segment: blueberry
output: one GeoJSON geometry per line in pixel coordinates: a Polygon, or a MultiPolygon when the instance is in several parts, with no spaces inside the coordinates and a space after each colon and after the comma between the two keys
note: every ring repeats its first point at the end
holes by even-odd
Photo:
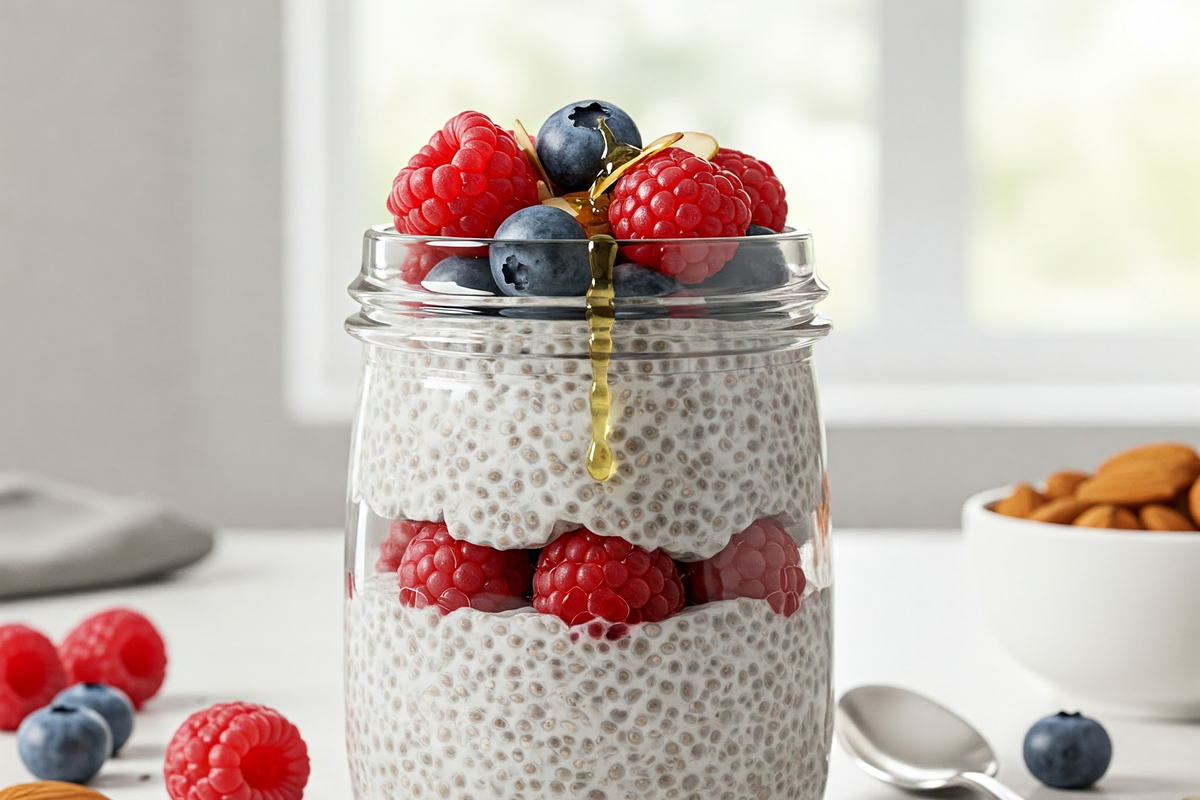
{"type": "Polygon", "coordinates": [[[777,232],[767,227],[755,224],[751,224],[748,229],[745,235],[748,236],[776,235],[777,232]]]}
{"type": "Polygon", "coordinates": [[[1061,712],[1040,720],[1031,727],[1024,740],[1023,755],[1028,768],[1035,778],[1049,786],[1061,789],[1081,789],[1091,786],[1103,776],[1109,766],[1112,755],[1112,743],[1105,729],[1096,721],[1076,713],[1061,712]]]}
{"type": "Polygon", "coordinates": [[[745,291],[763,290],[785,285],[791,276],[782,251],[775,243],[747,241],[739,244],[733,257],[716,273],[699,284],[698,289],[733,289],[745,291]]]}
{"type": "Polygon", "coordinates": [[[39,779],[84,784],[97,774],[112,750],[112,735],[106,722],[98,713],[87,707],[55,703],[32,714],[23,721],[18,730],[18,752],[27,769],[39,779]]]}
{"type": "Polygon", "coordinates": [[[613,272],[614,294],[618,297],[654,297],[668,295],[679,291],[683,288],[676,279],[656,270],[634,263],[615,265],[613,272]]]}
{"type": "Polygon", "coordinates": [[[64,690],[55,697],[53,703],[77,706],[89,708],[102,716],[109,728],[113,738],[112,753],[114,756],[128,740],[132,732],[134,723],[134,707],[126,694],[118,689],[104,684],[94,683],[79,683],[64,690]]]}
{"type": "Polygon", "coordinates": [[[431,291],[444,294],[465,294],[474,295],[482,293],[490,295],[497,295],[501,293],[492,274],[489,259],[458,256],[450,256],[437,263],[430,271],[422,283],[425,288],[431,291]]]}
{"type": "Polygon", "coordinates": [[[514,241],[510,243],[496,241],[490,246],[489,254],[492,276],[502,292],[514,296],[577,296],[585,293],[590,283],[591,275],[584,228],[568,212],[549,206],[538,205],[521,209],[510,216],[499,226],[494,238],[498,240],[581,240],[579,244],[514,241]]]}
{"type": "Polygon", "coordinates": [[[604,138],[599,129],[598,120],[603,118],[617,140],[640,148],[642,144],[641,136],[636,125],[624,111],[612,104],[595,100],[585,100],[564,107],[552,114],[540,128],[536,138],[536,151],[550,178],[564,192],[582,191],[590,187],[603,167],[604,138]]]}

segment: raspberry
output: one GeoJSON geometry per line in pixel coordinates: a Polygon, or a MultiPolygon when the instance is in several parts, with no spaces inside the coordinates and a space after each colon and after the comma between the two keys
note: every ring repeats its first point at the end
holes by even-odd
{"type": "Polygon", "coordinates": [[[175,733],[166,751],[164,774],[167,792],[171,800],[300,800],[309,777],[310,767],[306,744],[295,726],[275,710],[261,705],[236,702],[217,704],[190,716],[175,733]]]}
{"type": "Polygon", "coordinates": [[[782,232],[786,221],[788,207],[784,187],[769,165],[745,153],[733,149],[721,148],[712,160],[714,164],[738,176],[750,200],[751,223],[763,226],[777,232],[782,232]]]}
{"type": "Polygon", "coordinates": [[[116,608],[99,613],[85,620],[68,635],[58,649],[71,683],[102,683],[124,691],[138,709],[160,689],[165,679],[167,660],[164,642],[153,624],[139,613],[126,609],[116,608]]]}
{"type": "Polygon", "coordinates": [[[376,564],[376,571],[380,573],[393,573],[398,571],[406,549],[411,541],[426,528],[437,530],[446,530],[446,526],[442,523],[414,520],[399,519],[391,522],[387,539],[380,546],[380,556],[376,564]]]}
{"type": "Polygon", "coordinates": [[[759,519],[743,531],[733,536],[728,544],[709,560],[688,564],[683,580],[690,600],[696,604],[742,597],[767,600],[773,610],[787,618],[798,610],[807,580],[800,566],[799,550],[794,540],[774,519],[759,519]]]}
{"type": "Polygon", "coordinates": [[[24,625],[10,624],[0,626],[0,731],[15,731],[27,715],[51,702],[55,695],[67,686],[67,677],[54,645],[42,634],[24,625]]]}
{"type": "Polygon", "coordinates": [[[395,178],[387,203],[398,233],[476,238],[490,237],[501,222],[515,211],[538,203],[536,178],[526,156],[511,133],[498,127],[483,113],[467,111],[454,117],[414,156],[395,178]]]}
{"type": "Polygon", "coordinates": [[[662,550],[648,551],[621,538],[601,536],[584,529],[579,529],[561,536],[543,550],[534,577],[533,607],[541,613],[554,614],[572,626],[599,618],[609,622],[632,624],[661,621],[679,612],[684,606],[684,593],[675,562],[662,550]]]}
{"type": "MultiPolygon", "coordinates": [[[[668,148],[633,167],[617,181],[609,208],[609,220],[615,237],[624,240],[649,239],[690,239],[700,237],[735,237],[744,235],[751,221],[750,200],[738,176],[679,148],[668,148]]],[[[736,243],[625,246],[625,253],[637,263],[654,268],[685,283],[698,283],[718,272],[736,251],[736,243]]]]}
{"type": "Polygon", "coordinates": [[[437,606],[443,614],[466,606],[483,611],[496,612],[524,606],[528,601],[533,567],[525,550],[501,550],[456,539],[448,531],[444,523],[428,524],[409,543],[399,567],[400,600],[402,605],[419,608],[437,606]]]}

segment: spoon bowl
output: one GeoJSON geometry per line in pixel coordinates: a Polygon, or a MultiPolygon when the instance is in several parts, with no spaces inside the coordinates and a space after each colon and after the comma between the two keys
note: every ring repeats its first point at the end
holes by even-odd
{"type": "Polygon", "coordinates": [[[835,714],[835,730],[842,745],[863,770],[877,779],[909,791],[930,791],[956,786],[972,786],[1004,800],[1020,800],[1017,796],[994,780],[999,764],[987,741],[967,722],[945,707],[923,696],[901,688],[886,686],[862,686],[854,689],[841,696],[835,714]]]}

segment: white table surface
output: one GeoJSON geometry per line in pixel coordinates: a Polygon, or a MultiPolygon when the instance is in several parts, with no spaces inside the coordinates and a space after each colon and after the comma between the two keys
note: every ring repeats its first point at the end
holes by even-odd
{"type": "MultiPolygon", "coordinates": [[[[342,721],[342,538],[333,532],[237,532],[223,534],[214,557],[173,581],[109,591],[0,603],[0,622],[25,621],[58,640],[84,615],[119,603],[141,610],[159,625],[167,640],[170,659],[168,681],[159,697],[149,702],[122,757],[109,762],[92,786],[114,800],[163,800],[161,761],[169,736],[188,714],[214,701],[245,700],[274,706],[298,725],[309,745],[313,771],[305,797],[321,800],[350,800],[342,721]]],[[[1030,800],[1080,796],[1039,787],[1024,768],[1019,755],[1024,731],[1036,718],[1060,709],[1052,692],[1006,657],[988,635],[964,570],[959,536],[949,532],[840,531],[835,534],[836,691],[864,683],[896,683],[928,693],[963,714],[983,731],[1001,758],[1001,778],[1030,800]]],[[[1115,748],[1114,766],[1091,797],[1161,800],[1200,796],[1200,725],[1158,724],[1105,717],[1115,748]]],[[[827,798],[831,800],[863,800],[910,797],[860,774],[835,743],[827,798]]],[[[14,734],[0,734],[0,787],[30,779],[17,757],[14,734]]]]}

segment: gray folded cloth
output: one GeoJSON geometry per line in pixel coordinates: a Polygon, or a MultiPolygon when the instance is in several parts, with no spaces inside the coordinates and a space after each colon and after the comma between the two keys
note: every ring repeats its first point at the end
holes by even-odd
{"type": "Polygon", "coordinates": [[[162,575],[202,559],[213,547],[213,530],[174,515],[152,499],[118,497],[24,473],[0,473],[0,598],[76,590],[119,584],[162,575]]]}

